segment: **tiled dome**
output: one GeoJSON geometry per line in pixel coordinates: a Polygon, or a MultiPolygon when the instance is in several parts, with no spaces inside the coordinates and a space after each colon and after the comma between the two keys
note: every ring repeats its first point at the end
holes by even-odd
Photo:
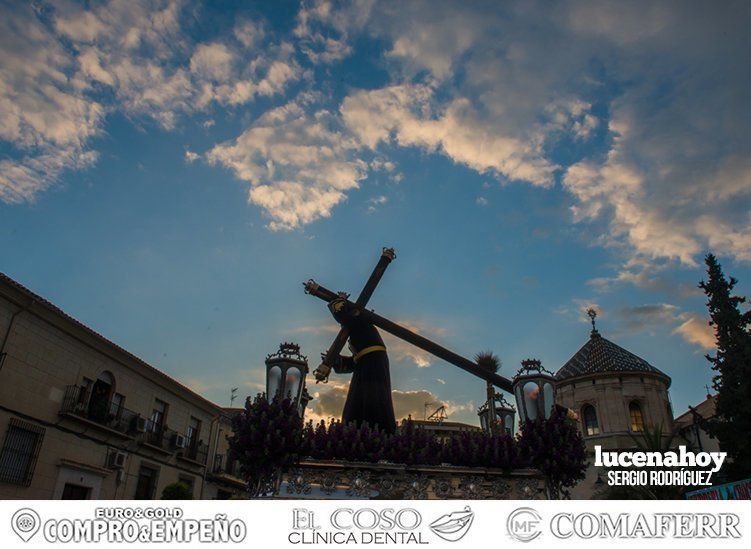
{"type": "Polygon", "coordinates": [[[641,372],[655,374],[665,377],[669,384],[670,379],[667,375],[651,365],[646,361],[603,337],[594,329],[589,340],[556,373],[555,379],[559,381],[592,374],[603,373],[634,372],[641,372]]]}

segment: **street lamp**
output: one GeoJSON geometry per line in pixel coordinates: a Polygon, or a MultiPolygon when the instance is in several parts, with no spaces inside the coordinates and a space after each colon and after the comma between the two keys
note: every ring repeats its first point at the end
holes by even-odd
{"type": "Polygon", "coordinates": [[[522,365],[513,380],[513,387],[516,401],[521,421],[532,420],[539,418],[547,418],[551,416],[554,404],[554,377],[552,373],[544,368],[538,359],[527,359],[522,361],[522,365]]]}
{"type": "Polygon", "coordinates": [[[285,342],[279,345],[278,351],[267,356],[265,361],[267,378],[266,389],[267,399],[272,400],[278,396],[289,399],[298,409],[299,415],[303,415],[305,406],[311,398],[308,394],[305,385],[305,377],[308,371],[307,357],[301,354],[299,345],[285,342]]]}
{"type": "Polygon", "coordinates": [[[494,396],[495,412],[495,417],[493,418],[489,404],[489,401],[484,403],[478,410],[478,414],[482,428],[485,432],[490,433],[494,432],[493,420],[495,423],[495,427],[511,436],[514,434],[514,420],[516,411],[512,405],[506,401],[502,394],[496,392],[494,396]]]}

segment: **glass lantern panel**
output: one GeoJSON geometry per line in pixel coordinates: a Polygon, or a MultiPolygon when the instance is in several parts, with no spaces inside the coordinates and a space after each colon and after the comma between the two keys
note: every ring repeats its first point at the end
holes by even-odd
{"type": "Polygon", "coordinates": [[[297,399],[300,388],[301,381],[302,379],[301,372],[298,368],[293,366],[287,369],[285,384],[285,397],[292,399],[293,401],[297,399]]]}
{"type": "Polygon", "coordinates": [[[514,427],[514,418],[513,414],[508,413],[510,414],[507,414],[504,420],[504,427],[507,432],[509,435],[513,435],[514,427]]]}
{"type": "Polygon", "coordinates": [[[484,431],[488,431],[487,417],[487,413],[484,413],[480,415],[480,419],[481,427],[484,431]]]}
{"type": "Polygon", "coordinates": [[[524,392],[524,402],[527,419],[534,421],[537,419],[538,413],[538,403],[540,396],[540,387],[535,381],[529,381],[524,384],[523,390],[524,392]]]}
{"type": "Polygon", "coordinates": [[[547,381],[544,385],[543,391],[545,411],[545,417],[548,418],[551,416],[554,403],[554,392],[552,384],[547,381]]]}
{"type": "Polygon", "coordinates": [[[515,395],[514,393],[516,404],[516,409],[519,410],[520,416],[520,420],[523,422],[525,418],[523,405],[522,390],[521,384],[515,385],[515,395]]]}
{"type": "Polygon", "coordinates": [[[279,391],[281,387],[281,370],[279,366],[274,366],[268,370],[267,377],[267,398],[271,400],[274,398],[279,391]]]}

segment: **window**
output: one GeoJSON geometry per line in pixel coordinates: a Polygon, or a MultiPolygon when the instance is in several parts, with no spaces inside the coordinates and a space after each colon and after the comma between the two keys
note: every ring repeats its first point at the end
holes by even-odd
{"type": "Polygon", "coordinates": [[[201,424],[200,420],[194,417],[191,417],[189,423],[187,434],[187,448],[195,448],[199,441],[201,424]]]}
{"type": "Polygon", "coordinates": [[[234,460],[233,455],[228,452],[226,457],[226,461],[225,472],[230,475],[234,476],[238,476],[237,473],[236,461],[234,460]]]}
{"type": "Polygon", "coordinates": [[[45,430],[33,424],[22,421],[11,417],[0,457],[0,482],[30,486],[35,466],[42,442],[45,430]]]}
{"type": "Polygon", "coordinates": [[[114,378],[110,372],[105,371],[100,374],[98,378],[91,387],[91,393],[89,398],[88,411],[88,415],[89,419],[103,424],[107,422],[107,418],[110,410],[110,400],[114,384],[114,378]]]}
{"type": "Polygon", "coordinates": [[[115,393],[112,397],[110,408],[110,414],[116,418],[120,418],[121,416],[124,405],[125,397],[119,393],[115,393]]]}
{"type": "Polygon", "coordinates": [[[158,476],[158,469],[142,464],[140,468],[136,488],[134,499],[138,499],[142,500],[149,499],[154,499],[158,476]]]}
{"type": "Polygon", "coordinates": [[[642,411],[640,406],[637,401],[632,401],[629,405],[630,427],[632,432],[644,432],[644,425],[642,411]]]}
{"type": "Polygon", "coordinates": [[[213,460],[214,473],[221,473],[222,471],[222,467],[223,455],[221,454],[215,454],[214,461],[213,460]]]}
{"type": "Polygon", "coordinates": [[[596,435],[600,433],[595,407],[594,406],[587,404],[582,409],[582,414],[584,425],[584,432],[587,436],[591,436],[596,435]]]}
{"type": "Polygon", "coordinates": [[[164,423],[167,410],[167,404],[159,399],[156,399],[154,405],[151,418],[152,428],[152,432],[157,432],[161,431],[164,423]]]}

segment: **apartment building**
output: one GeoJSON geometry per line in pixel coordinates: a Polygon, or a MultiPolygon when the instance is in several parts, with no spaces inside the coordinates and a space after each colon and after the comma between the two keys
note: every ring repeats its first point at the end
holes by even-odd
{"type": "Polygon", "coordinates": [[[230,457],[228,438],[232,433],[231,423],[233,416],[241,412],[243,408],[223,408],[216,425],[216,443],[212,468],[208,471],[207,479],[210,489],[211,499],[228,499],[234,497],[242,497],[246,490],[246,483],[241,479],[239,464],[230,457]]]}
{"type": "Polygon", "coordinates": [[[243,493],[244,485],[236,476],[236,466],[227,460],[227,436],[233,411],[223,409],[84,325],[48,301],[8,277],[0,273],[0,463],[0,499],[159,499],[165,486],[179,481],[189,486],[194,499],[228,497],[243,493]]]}

